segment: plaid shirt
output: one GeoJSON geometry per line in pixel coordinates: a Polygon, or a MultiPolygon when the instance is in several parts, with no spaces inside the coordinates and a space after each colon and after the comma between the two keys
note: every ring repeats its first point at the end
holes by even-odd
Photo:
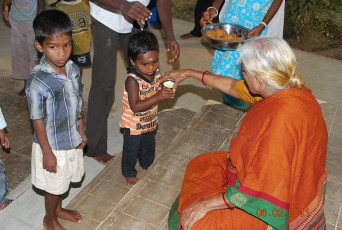
{"type": "MultiPolygon", "coordinates": [[[[43,119],[49,143],[52,149],[57,150],[65,150],[75,148],[81,143],[83,139],[78,131],[78,120],[81,116],[82,100],[80,96],[82,92],[82,88],[79,68],[70,60],[65,64],[67,75],[61,74],[57,74],[53,68],[45,61],[45,56],[43,56],[39,65],[36,66],[29,75],[26,86],[26,92],[30,114],[30,118],[33,120],[43,119]]],[[[36,135],[35,133],[33,142],[38,143],[36,135]]]]}

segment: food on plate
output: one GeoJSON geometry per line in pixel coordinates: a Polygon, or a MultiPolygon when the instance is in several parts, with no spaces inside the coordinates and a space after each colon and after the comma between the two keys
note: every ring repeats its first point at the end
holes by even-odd
{"type": "Polygon", "coordinates": [[[210,29],[205,31],[206,35],[217,40],[230,41],[242,41],[247,39],[244,37],[238,37],[235,33],[227,34],[229,33],[225,30],[221,29],[210,29]]]}

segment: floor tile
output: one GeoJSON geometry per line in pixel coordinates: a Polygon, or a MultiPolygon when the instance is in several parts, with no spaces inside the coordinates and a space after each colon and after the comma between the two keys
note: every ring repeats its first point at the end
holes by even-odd
{"type": "Polygon", "coordinates": [[[172,144],[171,144],[167,151],[169,153],[171,153],[178,156],[186,158],[190,160],[200,155],[201,154],[209,152],[207,151],[196,147],[196,146],[186,143],[180,143],[176,142],[172,144]]]}
{"type": "Polygon", "coordinates": [[[332,180],[338,183],[341,183],[342,185],[342,176],[341,178],[342,173],[342,169],[341,165],[336,164],[329,161],[327,161],[326,165],[328,173],[328,179],[332,180]]]}
{"type": "Polygon", "coordinates": [[[16,187],[29,176],[30,176],[31,172],[31,159],[22,156],[17,154],[11,153],[10,156],[3,160],[3,164],[5,165],[6,171],[6,176],[8,181],[8,185],[10,189],[14,189],[16,187]]]}
{"type": "Polygon", "coordinates": [[[89,218],[85,216],[82,216],[82,222],[80,223],[75,223],[68,221],[59,219],[60,222],[65,229],[80,230],[93,230],[97,229],[97,228],[100,224],[101,223],[97,221],[89,218]]]}
{"type": "Polygon", "coordinates": [[[187,143],[207,151],[210,152],[217,150],[222,144],[224,140],[221,138],[207,136],[202,134],[191,131],[180,134],[175,140],[176,141],[180,141],[180,143],[187,143]]]}
{"type": "Polygon", "coordinates": [[[109,229],[122,230],[157,230],[158,228],[147,223],[132,217],[128,215],[123,214],[116,218],[117,221],[112,222],[109,220],[104,221],[104,223],[96,230],[105,230],[109,229]]]}
{"type": "Polygon", "coordinates": [[[108,180],[115,183],[128,188],[125,178],[122,175],[121,171],[121,167],[114,166],[116,167],[112,167],[111,169],[106,175],[104,179],[108,180]]]}
{"type": "Polygon", "coordinates": [[[326,226],[327,227],[326,230],[335,230],[336,226],[329,223],[327,223],[326,226]]]}
{"type": "Polygon", "coordinates": [[[333,122],[331,130],[337,133],[342,134],[342,114],[340,115],[335,117],[334,121],[333,122]]]}
{"type": "Polygon", "coordinates": [[[164,113],[165,113],[180,117],[188,120],[192,119],[192,118],[195,114],[196,113],[192,111],[184,108],[181,108],[177,109],[172,109],[165,111],[161,112],[164,113]]]}
{"type": "Polygon", "coordinates": [[[168,125],[164,123],[160,123],[158,126],[157,132],[156,133],[157,135],[156,140],[164,138],[171,139],[171,140],[175,138],[180,132],[181,131],[182,131],[184,127],[181,128],[177,127],[173,127],[172,124],[168,125]]]}
{"type": "Polygon", "coordinates": [[[159,158],[160,162],[159,160],[158,164],[163,166],[168,169],[179,173],[184,173],[186,169],[187,165],[190,160],[183,157],[180,157],[176,155],[170,154],[168,151],[167,154],[165,154],[159,158]]]}
{"type": "Polygon", "coordinates": [[[8,125],[6,129],[7,129],[8,132],[7,135],[10,141],[11,146],[11,150],[16,151],[17,151],[22,147],[27,144],[33,142],[33,129],[30,128],[25,126],[18,123],[9,121],[10,122],[7,122],[8,125]]]}
{"type": "Polygon", "coordinates": [[[329,134],[329,137],[328,144],[335,147],[342,149],[342,134],[331,131],[329,134]]]}
{"type": "Polygon", "coordinates": [[[342,184],[334,182],[335,181],[327,180],[327,183],[325,197],[330,200],[335,202],[340,203],[342,202],[342,184]]]}
{"type": "Polygon", "coordinates": [[[122,186],[113,182],[107,180],[103,180],[101,183],[92,190],[91,190],[90,194],[91,194],[97,197],[104,199],[109,202],[114,203],[118,203],[126,194],[129,190],[129,188],[122,186]]]}
{"type": "Polygon", "coordinates": [[[113,208],[115,208],[115,204],[108,201],[91,195],[87,195],[85,199],[76,207],[76,210],[80,212],[81,214],[98,221],[103,221],[109,215],[113,208]]]}
{"type": "Polygon", "coordinates": [[[337,220],[340,207],[340,203],[339,205],[337,202],[329,200],[330,199],[325,199],[324,208],[325,215],[326,217],[326,221],[330,223],[336,223],[337,220]]]}
{"type": "Polygon", "coordinates": [[[326,118],[333,119],[335,117],[337,109],[337,106],[333,104],[327,103],[323,103],[321,104],[320,104],[322,111],[324,117],[326,118]]]}
{"type": "Polygon", "coordinates": [[[238,120],[229,116],[224,115],[216,113],[210,111],[200,120],[203,122],[211,124],[218,126],[224,127],[227,129],[231,129],[234,127],[238,120]]]}
{"type": "Polygon", "coordinates": [[[158,115],[158,119],[160,124],[166,124],[172,126],[176,128],[181,129],[187,126],[188,121],[189,120],[181,117],[175,116],[172,114],[164,113],[160,113],[160,115],[158,115]]]}
{"type": "Polygon", "coordinates": [[[338,148],[328,145],[327,152],[327,160],[340,165],[342,166],[342,149],[338,148]]]}
{"type": "Polygon", "coordinates": [[[155,203],[149,200],[142,198],[138,198],[137,196],[137,198],[133,200],[129,206],[124,210],[124,213],[128,215],[144,221],[154,226],[159,226],[161,223],[164,217],[168,214],[169,210],[170,209],[166,207],[155,203]]]}
{"type": "Polygon", "coordinates": [[[159,183],[169,186],[178,191],[180,191],[182,184],[184,175],[183,174],[174,172],[164,167],[157,165],[159,166],[156,166],[155,174],[154,175],[150,177],[150,179],[159,183]]]}
{"type": "Polygon", "coordinates": [[[233,129],[227,128],[224,126],[218,126],[201,121],[200,121],[195,127],[191,129],[194,133],[195,132],[208,136],[223,140],[225,138],[226,138],[231,131],[233,129]]]}
{"type": "Polygon", "coordinates": [[[173,189],[168,186],[163,185],[163,184],[152,181],[149,181],[146,185],[144,189],[139,193],[139,196],[152,201],[159,204],[166,206],[170,208],[179,194],[179,191],[173,189]]]}
{"type": "Polygon", "coordinates": [[[239,118],[244,112],[240,110],[227,105],[221,104],[215,104],[217,105],[213,105],[210,109],[210,111],[215,113],[219,113],[223,115],[228,116],[235,118],[239,118]]]}

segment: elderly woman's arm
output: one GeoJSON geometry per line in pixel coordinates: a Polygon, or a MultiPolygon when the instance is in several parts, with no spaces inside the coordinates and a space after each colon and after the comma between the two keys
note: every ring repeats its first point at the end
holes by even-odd
{"type": "Polygon", "coordinates": [[[165,79],[171,78],[175,80],[174,91],[177,87],[179,83],[189,77],[191,77],[197,80],[204,82],[204,84],[208,86],[235,97],[238,97],[235,90],[235,85],[238,80],[231,78],[213,74],[207,73],[203,74],[205,73],[200,71],[189,69],[186,69],[182,70],[176,70],[165,73],[164,78],[165,79]]]}
{"type": "MultiPolygon", "coordinates": [[[[192,204],[184,211],[181,222],[184,230],[190,230],[195,223],[201,219],[209,212],[215,210],[226,209],[228,208],[224,201],[222,197],[222,194],[218,194],[211,197],[209,197],[199,201],[192,204]]],[[[235,207],[229,203],[228,203],[231,207],[235,207]]]]}

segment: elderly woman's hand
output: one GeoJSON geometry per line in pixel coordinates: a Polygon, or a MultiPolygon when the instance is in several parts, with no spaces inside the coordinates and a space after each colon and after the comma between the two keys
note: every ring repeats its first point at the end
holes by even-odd
{"type": "Polygon", "coordinates": [[[163,79],[165,82],[168,79],[173,79],[174,81],[174,87],[173,85],[174,92],[177,88],[178,84],[184,80],[188,77],[186,73],[187,73],[188,70],[184,69],[186,70],[175,70],[168,72],[165,73],[163,79]]]}
{"type": "Polygon", "coordinates": [[[201,200],[192,204],[184,211],[181,222],[184,230],[191,230],[192,226],[198,221],[204,217],[210,210],[207,208],[206,201],[208,200],[204,199],[202,200],[201,200]]]}

